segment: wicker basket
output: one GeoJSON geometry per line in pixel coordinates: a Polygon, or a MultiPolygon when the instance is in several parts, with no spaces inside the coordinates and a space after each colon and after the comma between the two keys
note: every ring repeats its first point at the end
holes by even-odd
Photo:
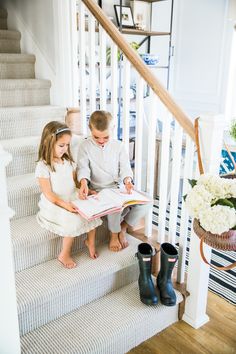
{"type": "Polygon", "coordinates": [[[219,235],[220,234],[213,234],[210,232],[205,231],[200,225],[199,221],[196,219],[194,219],[193,226],[194,231],[199,238],[202,239],[203,237],[203,241],[207,244],[213,248],[226,251],[235,251],[236,249],[236,230],[230,230],[219,235]]]}

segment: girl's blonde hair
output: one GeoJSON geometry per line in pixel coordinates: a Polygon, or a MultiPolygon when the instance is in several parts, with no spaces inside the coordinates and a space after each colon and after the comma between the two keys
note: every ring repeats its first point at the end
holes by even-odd
{"type": "MultiPolygon", "coordinates": [[[[52,171],[55,171],[54,162],[53,164],[54,154],[54,149],[56,141],[60,138],[65,134],[72,136],[70,135],[72,135],[71,131],[66,124],[57,121],[54,121],[50,122],[45,126],[43,130],[39,147],[38,156],[38,161],[42,160],[50,167],[52,171]]],[[[71,152],[70,147],[69,145],[67,152],[62,157],[62,158],[71,162],[74,162],[71,152]]]]}
{"type": "Polygon", "coordinates": [[[110,123],[111,123],[113,119],[111,113],[107,111],[99,110],[97,110],[92,113],[89,120],[89,127],[91,131],[93,127],[94,128],[97,130],[102,132],[110,128],[110,123]]]}

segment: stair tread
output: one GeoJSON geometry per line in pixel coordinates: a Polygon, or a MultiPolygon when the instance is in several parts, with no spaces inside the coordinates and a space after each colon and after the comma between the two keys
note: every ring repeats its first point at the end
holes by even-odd
{"type": "Polygon", "coordinates": [[[8,193],[10,196],[13,195],[18,192],[18,193],[22,193],[24,191],[30,190],[31,194],[32,193],[32,189],[35,189],[39,194],[40,190],[39,186],[38,186],[33,172],[28,174],[20,175],[8,177],[7,180],[8,193]]]}
{"type": "MultiPolygon", "coordinates": [[[[43,353],[92,354],[98,353],[109,354],[119,354],[124,353],[173,323],[177,321],[176,308],[178,305],[171,307],[164,306],[160,304],[156,306],[147,306],[141,303],[139,298],[138,283],[134,282],[118,290],[99,299],[53,321],[21,337],[22,350],[22,354],[43,353]]],[[[177,305],[182,299],[182,295],[176,290],[177,300],[177,305]]]]}
{"type": "Polygon", "coordinates": [[[40,79],[3,79],[1,80],[0,81],[0,90],[8,90],[27,89],[40,89],[49,88],[51,87],[51,83],[50,80],[40,79]]]}
{"type": "Polygon", "coordinates": [[[36,245],[41,242],[46,241],[50,239],[57,238],[58,236],[42,228],[38,223],[36,219],[36,215],[32,215],[25,217],[11,221],[11,235],[13,247],[17,244],[18,247],[20,244],[25,245],[30,242],[31,245],[36,245]],[[32,230],[34,230],[34,236],[32,239],[32,230]]]}
{"type": "Polygon", "coordinates": [[[18,313],[23,312],[31,306],[36,307],[45,302],[52,300],[52,296],[61,296],[68,287],[77,284],[82,287],[85,284],[89,284],[93,278],[99,277],[103,277],[107,274],[116,272],[121,269],[126,268],[128,265],[136,263],[135,254],[139,241],[131,236],[127,236],[130,244],[130,246],[120,252],[114,253],[109,250],[107,244],[98,247],[98,252],[100,256],[95,260],[92,260],[88,255],[87,249],[83,249],[78,255],[74,257],[78,264],[76,268],[69,270],[65,268],[55,259],[42,263],[31,268],[26,269],[20,272],[16,273],[16,282],[18,305],[18,313]]]}
{"type": "Polygon", "coordinates": [[[0,29],[0,41],[1,39],[20,40],[21,38],[21,34],[20,32],[16,30],[12,30],[0,29]]]}
{"type": "Polygon", "coordinates": [[[29,106],[9,107],[0,107],[0,114],[1,120],[4,119],[5,119],[9,120],[12,116],[12,114],[17,113],[22,114],[20,115],[29,114],[32,112],[38,112],[39,115],[44,115],[46,111],[51,110],[55,110],[61,112],[66,112],[66,110],[65,108],[60,106],[46,105],[42,105],[40,106],[29,106]]]}
{"type": "Polygon", "coordinates": [[[0,53],[0,63],[35,63],[36,60],[35,55],[30,54],[16,53],[0,53]]]}
{"type": "Polygon", "coordinates": [[[22,137],[10,139],[1,140],[1,143],[4,149],[5,149],[12,152],[17,151],[27,150],[31,149],[35,150],[35,147],[38,147],[40,140],[40,136],[29,136],[25,137],[22,137]]]}

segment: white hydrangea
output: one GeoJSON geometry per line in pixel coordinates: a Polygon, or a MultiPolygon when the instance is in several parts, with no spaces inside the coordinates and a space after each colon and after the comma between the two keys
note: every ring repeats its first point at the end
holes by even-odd
{"type": "Polygon", "coordinates": [[[229,195],[234,198],[236,198],[236,179],[232,179],[227,181],[231,181],[231,183],[229,185],[229,195]]]}
{"type": "Polygon", "coordinates": [[[208,209],[202,210],[199,214],[199,220],[201,225],[205,230],[215,234],[220,234],[227,231],[232,228],[236,225],[236,213],[234,208],[231,208],[227,206],[217,205],[215,205],[215,206],[207,208],[208,209]]]}
{"type": "Polygon", "coordinates": [[[190,191],[187,196],[185,202],[191,216],[199,219],[199,215],[200,211],[211,206],[211,202],[213,198],[212,194],[207,191],[203,185],[196,185],[190,191]]]}
{"type": "Polygon", "coordinates": [[[217,201],[216,200],[230,197],[230,187],[232,183],[232,180],[222,178],[218,177],[220,176],[214,175],[205,174],[200,176],[198,182],[197,180],[197,185],[203,185],[207,191],[213,195],[213,201],[217,201]]]}

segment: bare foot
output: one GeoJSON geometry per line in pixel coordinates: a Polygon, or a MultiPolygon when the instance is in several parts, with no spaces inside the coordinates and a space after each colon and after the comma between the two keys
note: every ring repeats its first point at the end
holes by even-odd
{"type": "Polygon", "coordinates": [[[85,240],[85,244],[87,247],[89,251],[89,254],[92,259],[94,259],[98,258],[98,255],[95,248],[95,244],[93,243],[91,243],[87,240],[85,240]]]}
{"type": "Polygon", "coordinates": [[[129,244],[126,238],[126,231],[122,230],[121,230],[118,236],[118,238],[122,248],[124,249],[124,248],[128,247],[129,244]]]}
{"type": "Polygon", "coordinates": [[[61,253],[60,255],[59,253],[58,259],[61,264],[62,262],[62,265],[66,268],[70,269],[75,268],[77,264],[76,263],[71,256],[67,255],[61,253]]]}
{"type": "Polygon", "coordinates": [[[114,252],[116,252],[120,251],[122,247],[121,246],[120,242],[119,241],[118,235],[111,235],[110,241],[109,244],[109,249],[114,252]]]}

